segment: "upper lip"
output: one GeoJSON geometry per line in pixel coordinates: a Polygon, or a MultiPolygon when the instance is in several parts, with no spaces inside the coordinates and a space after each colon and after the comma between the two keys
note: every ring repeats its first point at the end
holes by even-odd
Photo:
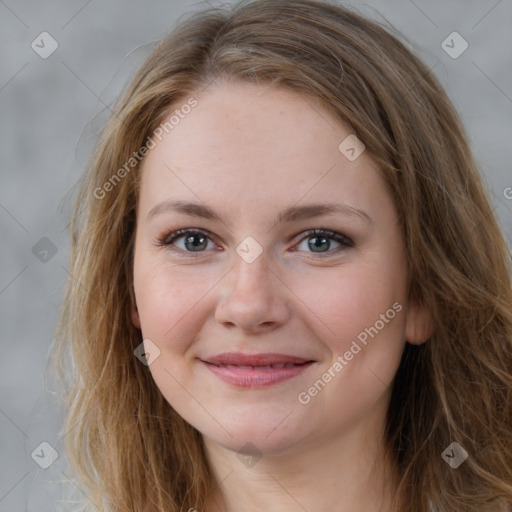
{"type": "Polygon", "coordinates": [[[307,359],[285,354],[272,353],[254,354],[253,355],[247,354],[229,352],[231,353],[223,353],[205,360],[203,361],[218,365],[253,366],[266,366],[276,364],[285,364],[289,363],[296,364],[300,364],[312,361],[311,359],[307,359]]]}

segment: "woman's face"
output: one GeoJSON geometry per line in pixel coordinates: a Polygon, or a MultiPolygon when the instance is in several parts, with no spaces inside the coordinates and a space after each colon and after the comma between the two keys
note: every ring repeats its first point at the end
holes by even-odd
{"type": "Polygon", "coordinates": [[[135,241],[134,281],[137,309],[132,311],[133,323],[141,329],[147,351],[154,354],[155,344],[161,352],[148,367],[161,393],[179,414],[208,438],[235,451],[250,443],[262,453],[282,453],[322,442],[355,428],[381,428],[389,400],[392,380],[397,370],[405,342],[420,343],[429,336],[426,312],[408,302],[406,290],[407,273],[404,246],[394,205],[374,162],[348,137],[351,132],[320,105],[289,90],[243,83],[218,82],[196,96],[197,105],[165,131],[143,162],[135,241]],[[186,233],[170,242],[173,231],[195,229],[200,234],[186,233]],[[320,205],[335,205],[340,209],[322,213],[320,205]],[[328,230],[335,233],[307,234],[310,229],[328,230]],[[243,360],[240,355],[263,356],[259,359],[243,360]],[[236,355],[219,358],[212,364],[214,358],[228,352],[236,355]],[[261,368],[273,363],[284,368],[261,368]]]}

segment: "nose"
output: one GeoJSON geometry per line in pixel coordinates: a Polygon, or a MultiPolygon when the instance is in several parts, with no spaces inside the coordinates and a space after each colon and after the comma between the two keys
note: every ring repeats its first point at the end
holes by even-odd
{"type": "Polygon", "coordinates": [[[215,317],[218,322],[229,328],[237,327],[247,333],[257,333],[275,329],[286,322],[291,314],[289,306],[291,293],[281,277],[270,267],[264,251],[253,261],[249,263],[237,255],[233,266],[219,286],[215,317]]]}

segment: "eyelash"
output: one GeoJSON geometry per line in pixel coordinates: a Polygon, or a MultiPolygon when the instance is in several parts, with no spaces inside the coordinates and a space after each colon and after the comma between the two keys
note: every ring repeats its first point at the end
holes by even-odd
{"type": "MultiPolygon", "coordinates": [[[[181,249],[171,247],[173,242],[185,236],[196,235],[202,235],[214,241],[208,232],[202,230],[188,228],[190,229],[181,229],[167,234],[163,237],[157,239],[156,244],[159,246],[164,247],[175,252],[181,256],[188,257],[201,257],[205,251],[197,251],[197,255],[192,251],[184,251],[181,249]]],[[[326,258],[344,248],[353,248],[355,245],[351,239],[341,234],[334,231],[320,228],[321,229],[311,229],[302,233],[303,236],[296,242],[299,243],[313,236],[329,238],[339,243],[343,246],[324,253],[319,253],[309,252],[320,258],[326,258]]]]}

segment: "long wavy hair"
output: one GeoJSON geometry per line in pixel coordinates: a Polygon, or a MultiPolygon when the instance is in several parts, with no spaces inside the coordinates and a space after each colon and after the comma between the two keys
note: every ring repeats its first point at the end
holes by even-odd
{"type": "Polygon", "coordinates": [[[458,115],[436,78],[391,28],[369,20],[349,8],[314,0],[256,0],[190,14],[151,52],[121,96],[99,138],[97,148],[79,184],[71,217],[69,279],[51,355],[61,386],[67,416],[62,435],[71,465],[87,498],[85,502],[113,512],[173,512],[203,509],[214,484],[199,432],[176,413],[157,388],[148,369],[133,355],[143,336],[131,323],[130,308],[134,301],[132,264],[137,200],[139,192],[139,160],[126,164],[145,144],[172,109],[220,76],[265,85],[275,84],[317,99],[352,129],[378,165],[394,199],[406,247],[410,298],[429,308],[436,327],[432,336],[421,346],[406,345],[394,383],[387,419],[385,442],[393,455],[399,477],[394,511],[430,512],[430,507],[445,512],[502,512],[512,507],[512,305],[510,253],[493,212],[458,115]],[[442,459],[443,451],[454,441],[467,451],[468,459],[455,470],[442,459]]]}

